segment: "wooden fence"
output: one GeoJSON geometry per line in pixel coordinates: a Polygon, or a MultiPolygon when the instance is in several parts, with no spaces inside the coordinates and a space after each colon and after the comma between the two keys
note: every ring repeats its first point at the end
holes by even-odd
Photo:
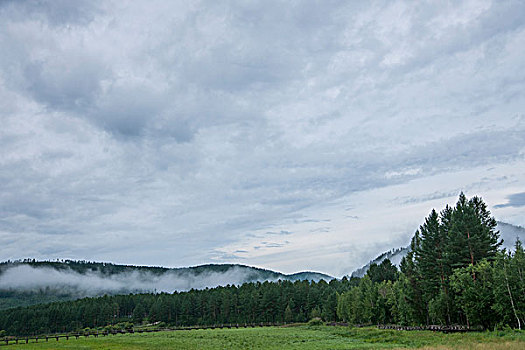
{"type": "Polygon", "coordinates": [[[468,326],[459,325],[443,326],[439,325],[417,326],[410,326],[388,325],[378,325],[377,328],[380,329],[387,329],[409,331],[418,331],[425,330],[439,332],[447,333],[462,332],[466,332],[479,331],[482,329],[475,329],[467,327],[468,326]]]}
{"type": "MultiPolygon", "coordinates": [[[[221,329],[267,327],[286,325],[281,323],[253,323],[245,324],[228,324],[201,326],[182,327],[172,328],[146,329],[131,329],[113,330],[69,333],[63,334],[46,335],[26,337],[7,337],[0,341],[0,346],[19,344],[23,344],[53,341],[58,341],[62,339],[68,340],[73,338],[78,339],[81,337],[95,337],[122,334],[145,333],[167,331],[186,331],[206,329],[221,329]]],[[[388,325],[378,325],[377,329],[386,329],[408,331],[417,331],[426,330],[446,333],[479,331],[479,329],[474,329],[459,325],[447,326],[434,325],[424,326],[410,326],[388,325]]],[[[348,323],[338,322],[326,323],[330,326],[348,326],[348,323]]],[[[363,327],[371,325],[354,325],[354,327],[363,327]]]]}

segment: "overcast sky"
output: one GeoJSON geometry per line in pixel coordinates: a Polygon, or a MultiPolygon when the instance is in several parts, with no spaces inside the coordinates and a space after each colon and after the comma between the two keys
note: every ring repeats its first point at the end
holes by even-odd
{"type": "Polygon", "coordinates": [[[525,226],[525,3],[521,1],[412,2],[394,1],[94,1],[3,1],[0,5],[0,260],[30,257],[41,259],[67,258],[177,267],[206,263],[234,262],[288,272],[315,270],[338,276],[352,271],[385,250],[405,245],[431,209],[455,203],[459,192],[482,196],[498,220],[525,226]]]}

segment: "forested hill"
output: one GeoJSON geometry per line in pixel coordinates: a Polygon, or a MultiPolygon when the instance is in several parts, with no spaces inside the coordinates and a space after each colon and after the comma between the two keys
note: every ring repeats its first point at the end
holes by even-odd
{"type": "MultiPolygon", "coordinates": [[[[357,269],[349,275],[353,277],[363,277],[373,263],[379,265],[383,260],[388,259],[395,265],[399,267],[401,261],[410,251],[410,246],[398,248],[381,254],[374,259],[370,261],[365,265],[357,269]]],[[[515,244],[517,238],[519,238],[522,242],[525,241],[525,228],[500,221],[497,221],[497,225],[496,230],[499,231],[501,239],[503,239],[503,243],[502,248],[506,248],[508,250],[512,250],[515,244]]]]}
{"type": "Polygon", "coordinates": [[[19,261],[9,261],[0,263],[0,309],[49,302],[75,299],[88,296],[123,294],[146,292],[168,292],[210,288],[222,285],[238,285],[248,282],[287,280],[291,281],[302,280],[318,281],[322,279],[329,281],[332,277],[321,273],[311,272],[301,272],[289,275],[265,269],[235,264],[211,264],[182,268],[149,267],[145,266],[121,265],[108,263],[66,260],[62,261],[38,261],[31,259],[26,259],[19,261]]]}

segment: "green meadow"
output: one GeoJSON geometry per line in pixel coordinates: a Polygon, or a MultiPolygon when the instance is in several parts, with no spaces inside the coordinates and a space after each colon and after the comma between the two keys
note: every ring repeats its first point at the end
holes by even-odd
{"type": "Polygon", "coordinates": [[[314,327],[306,326],[295,326],[293,327],[273,327],[263,328],[199,330],[133,334],[122,334],[96,338],[92,337],[57,341],[52,338],[47,342],[41,340],[37,343],[1,346],[5,349],[151,349],[304,349],[365,349],[406,348],[445,349],[525,349],[525,331],[508,330],[500,331],[445,334],[427,331],[409,331],[381,330],[374,328],[359,328],[318,326],[314,327]]]}

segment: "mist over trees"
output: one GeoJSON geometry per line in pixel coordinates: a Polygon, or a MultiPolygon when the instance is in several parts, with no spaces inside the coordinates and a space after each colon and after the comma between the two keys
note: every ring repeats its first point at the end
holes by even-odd
{"type": "Polygon", "coordinates": [[[458,324],[487,329],[508,326],[521,329],[525,321],[525,253],[521,242],[517,240],[513,251],[499,250],[501,243],[495,220],[480,197],[468,198],[462,193],[454,207],[447,206],[439,212],[432,210],[411,240],[411,250],[400,263],[400,271],[387,259],[379,264],[372,264],[363,278],[345,278],[328,282],[296,281],[261,282],[184,292],[109,296],[46,304],[0,311],[0,328],[12,335],[69,331],[90,327],[102,327],[121,322],[164,322],[169,325],[180,326],[265,322],[304,322],[319,316],[325,321],[343,321],[353,324],[449,325],[458,324]]]}
{"type": "Polygon", "coordinates": [[[32,259],[0,262],[0,310],[21,306],[29,306],[49,302],[73,300],[85,297],[91,297],[135,293],[153,293],[181,291],[210,288],[231,284],[240,285],[247,282],[288,280],[292,281],[308,279],[317,281],[321,279],[329,281],[332,277],[316,272],[301,272],[289,275],[269,270],[236,264],[212,264],[181,268],[170,268],[150,267],[66,260],[62,261],[36,261],[32,259]]]}

